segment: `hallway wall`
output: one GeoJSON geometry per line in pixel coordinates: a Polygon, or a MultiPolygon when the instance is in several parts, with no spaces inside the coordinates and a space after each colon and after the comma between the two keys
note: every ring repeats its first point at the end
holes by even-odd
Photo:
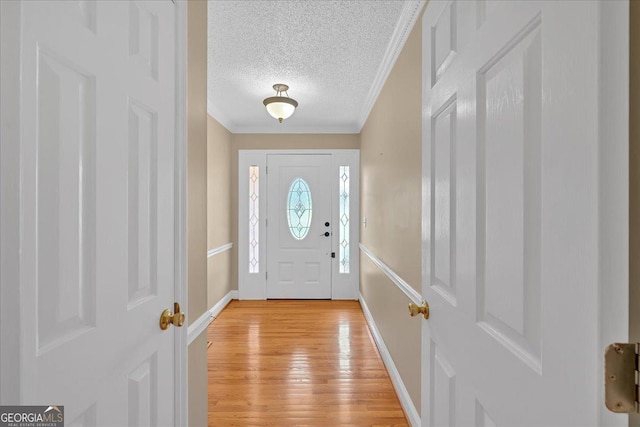
{"type": "Polygon", "coordinates": [[[251,149],[259,150],[294,149],[360,149],[360,134],[232,134],[231,163],[231,223],[232,237],[234,245],[231,251],[231,281],[234,289],[238,290],[238,151],[251,149]]]}
{"type": "MultiPolygon", "coordinates": [[[[361,243],[420,293],[421,285],[421,62],[421,18],[419,17],[361,132],[361,216],[367,219],[366,227],[361,223],[361,243]]],[[[407,305],[410,301],[398,287],[365,255],[361,253],[361,292],[372,314],[416,409],[420,411],[420,358],[421,320],[408,316],[407,305]]]]}
{"type": "MultiPolygon", "coordinates": [[[[207,249],[212,250],[232,242],[231,221],[231,143],[232,134],[213,117],[207,114],[207,249]]],[[[231,251],[228,250],[207,258],[208,308],[211,308],[233,289],[231,277],[231,251]]]]}
{"type": "MultiPolygon", "coordinates": [[[[187,115],[186,119],[187,133],[187,279],[188,292],[187,319],[189,325],[199,318],[207,309],[207,266],[206,262],[207,240],[207,118],[206,107],[207,63],[207,2],[189,1],[187,5],[187,115]]],[[[189,423],[193,426],[207,426],[207,378],[206,337],[204,333],[190,344],[188,350],[188,403],[189,423]]]]}

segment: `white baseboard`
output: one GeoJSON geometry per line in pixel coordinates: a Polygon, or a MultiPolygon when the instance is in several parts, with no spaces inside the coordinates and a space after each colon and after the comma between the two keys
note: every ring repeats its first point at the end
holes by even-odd
{"type": "Polygon", "coordinates": [[[188,327],[187,334],[187,345],[191,344],[191,342],[197,338],[201,333],[205,331],[211,322],[215,319],[231,300],[238,299],[238,290],[233,290],[228,293],[210,309],[205,312],[194,322],[188,327]]]}
{"type": "Polygon", "coordinates": [[[370,330],[380,354],[389,374],[401,404],[405,412],[412,427],[419,427],[421,424],[421,419],[405,386],[392,358],[376,325],[372,315],[366,303],[362,294],[360,294],[359,301],[370,330]]]}

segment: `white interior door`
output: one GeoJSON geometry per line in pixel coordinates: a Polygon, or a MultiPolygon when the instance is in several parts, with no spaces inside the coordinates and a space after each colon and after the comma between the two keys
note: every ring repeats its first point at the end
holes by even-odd
{"type": "Polygon", "coordinates": [[[316,299],[330,299],[332,295],[331,290],[331,264],[332,218],[331,199],[332,189],[330,176],[332,163],[330,155],[267,155],[268,174],[267,179],[267,298],[316,299]]]}
{"type": "Polygon", "coordinates": [[[174,424],[174,329],[160,331],[159,314],[174,304],[175,216],[175,41],[175,5],[170,1],[141,2],[82,1],[24,1],[15,9],[15,22],[19,22],[20,64],[20,97],[9,101],[20,108],[20,136],[18,158],[21,184],[19,189],[20,229],[19,244],[20,328],[19,402],[23,404],[64,405],[66,425],[156,426],[174,424]]]}
{"type": "MultiPolygon", "coordinates": [[[[617,200],[609,207],[601,198],[625,188],[624,178],[608,188],[602,186],[604,176],[602,143],[610,150],[624,152],[625,139],[600,139],[604,104],[609,97],[620,96],[621,108],[610,111],[609,116],[624,114],[624,93],[599,95],[602,79],[598,53],[603,39],[602,18],[603,4],[593,1],[510,1],[429,1],[423,20],[424,131],[423,138],[424,204],[423,295],[431,307],[431,318],[423,323],[423,363],[422,418],[424,426],[604,426],[601,400],[600,333],[604,321],[625,320],[626,300],[619,299],[619,312],[603,314],[602,295],[619,295],[626,284],[615,277],[600,277],[607,258],[627,259],[625,249],[602,257],[608,237],[601,231],[609,213],[618,210],[617,200]],[[606,294],[600,288],[600,280],[606,280],[606,294]]],[[[617,167],[626,169],[625,153],[617,167]]],[[[624,423],[624,416],[606,422],[624,423]]]]}

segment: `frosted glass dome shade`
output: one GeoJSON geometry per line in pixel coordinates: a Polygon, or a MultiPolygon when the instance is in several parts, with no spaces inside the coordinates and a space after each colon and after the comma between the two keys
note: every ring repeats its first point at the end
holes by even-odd
{"type": "Polygon", "coordinates": [[[293,113],[298,105],[297,101],[289,97],[277,96],[272,97],[266,98],[263,102],[269,114],[273,117],[277,119],[281,122],[285,119],[289,118],[293,113]]]}

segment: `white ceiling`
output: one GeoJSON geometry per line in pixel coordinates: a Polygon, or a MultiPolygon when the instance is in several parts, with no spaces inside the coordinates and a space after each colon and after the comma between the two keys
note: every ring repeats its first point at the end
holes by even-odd
{"type": "Polygon", "coordinates": [[[420,11],[423,0],[283,0],[209,0],[208,69],[208,112],[233,133],[359,133],[420,11]],[[262,103],[263,98],[276,95],[271,86],[276,83],[284,83],[290,86],[289,96],[297,100],[299,105],[292,117],[280,124],[267,113],[262,103]]]}

